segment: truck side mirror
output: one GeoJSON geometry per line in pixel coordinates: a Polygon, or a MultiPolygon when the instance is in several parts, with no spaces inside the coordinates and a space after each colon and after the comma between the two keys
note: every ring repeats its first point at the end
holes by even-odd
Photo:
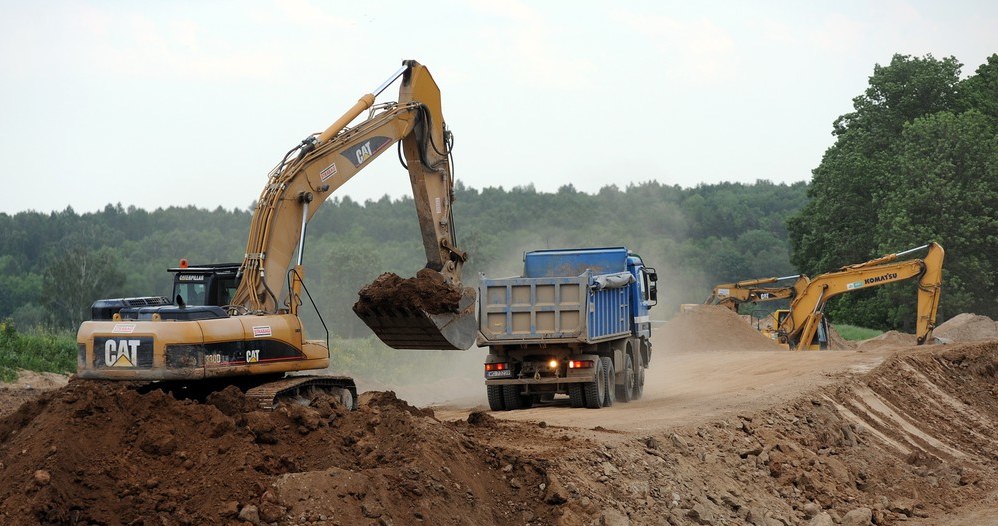
{"type": "Polygon", "coordinates": [[[657,272],[654,268],[646,267],[644,270],[646,278],[648,281],[648,296],[653,305],[657,304],[657,272]]]}

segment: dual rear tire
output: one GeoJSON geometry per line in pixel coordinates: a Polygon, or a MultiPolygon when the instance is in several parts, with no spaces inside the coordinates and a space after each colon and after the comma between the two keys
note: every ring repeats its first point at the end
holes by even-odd
{"type": "Polygon", "coordinates": [[[614,386],[615,374],[612,360],[608,357],[601,357],[596,363],[595,379],[589,382],[571,386],[569,392],[573,407],[586,407],[592,409],[612,406],[616,398],[616,391],[614,386]],[[575,397],[572,396],[573,391],[582,391],[583,404],[576,405],[575,397]]]}
{"type": "Polygon", "coordinates": [[[529,408],[534,404],[531,395],[526,395],[521,393],[521,386],[517,385],[487,385],[486,387],[489,406],[492,411],[499,411],[523,409],[529,408]]]}

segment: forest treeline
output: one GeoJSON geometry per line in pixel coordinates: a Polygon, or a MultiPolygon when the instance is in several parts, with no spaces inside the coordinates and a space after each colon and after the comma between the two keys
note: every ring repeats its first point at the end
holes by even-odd
{"type": "MultiPolygon", "coordinates": [[[[714,281],[791,273],[785,222],[806,203],[806,183],[778,184],[760,180],[754,184],[724,183],[685,188],[650,182],[623,187],[607,186],[595,194],[581,193],[569,185],[549,194],[530,187],[473,189],[457,183],[455,194],[455,220],[460,246],[472,255],[465,269],[465,281],[475,285],[479,271],[495,277],[519,274],[524,250],[585,246],[628,246],[660,271],[663,311],[674,310],[679,303],[704,301],[714,281]]],[[[0,319],[10,317],[20,327],[41,325],[71,329],[89,316],[90,303],[99,298],[170,294],[172,275],[165,271],[186,257],[192,264],[242,261],[251,211],[173,207],[151,211],[109,204],[103,211],[79,214],[71,209],[46,214],[29,211],[0,217],[0,319]]],[[[332,332],[348,338],[369,334],[351,310],[358,289],[384,271],[410,277],[426,263],[412,198],[357,202],[348,198],[328,200],[309,223],[305,252],[306,282],[332,332]]]]}
{"type": "MultiPolygon", "coordinates": [[[[679,304],[704,301],[714,283],[803,272],[811,276],[936,240],[947,249],[939,321],[964,311],[998,317],[998,106],[998,53],[964,79],[957,59],[895,55],[889,65],[875,67],[867,90],[853,100],[854,110],[836,119],[831,130],[835,140],[814,171],[811,183],[775,184],[771,182],[702,184],[690,189],[653,182],[606,187],[591,195],[568,185],[551,194],[529,187],[474,189],[457,183],[454,210],[459,245],[472,256],[465,268],[465,282],[475,285],[479,271],[495,277],[518,274],[523,250],[587,246],[627,246],[659,270],[661,303],[654,316],[671,317],[679,304]]],[[[193,263],[241,262],[251,211],[176,207],[148,211],[118,204],[97,212],[78,214],[69,207],[61,212],[0,214],[0,320],[11,317],[18,326],[72,329],[88,316],[91,302],[99,298],[170,294],[171,276],[165,271],[184,257],[193,263]]],[[[358,289],[383,271],[411,277],[425,262],[412,198],[383,199],[359,203],[346,197],[328,200],[309,224],[305,257],[307,286],[334,335],[348,338],[370,334],[350,310],[358,289]]],[[[915,320],[914,283],[906,282],[839,297],[827,309],[831,319],[874,328],[911,330],[915,320]]],[[[307,317],[313,333],[319,325],[307,317]]]]}

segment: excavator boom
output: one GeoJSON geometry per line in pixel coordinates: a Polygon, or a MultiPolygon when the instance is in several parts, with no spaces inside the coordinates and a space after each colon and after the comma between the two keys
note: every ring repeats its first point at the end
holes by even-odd
{"type": "MultiPolygon", "coordinates": [[[[407,61],[401,69],[372,92],[361,97],[356,104],[322,133],[307,138],[272,171],[254,212],[244,260],[240,270],[242,278],[232,303],[250,312],[273,313],[284,307],[295,314],[298,304],[305,228],[309,220],[330,195],[378,156],[400,141],[410,178],[428,269],[442,274],[444,283],[461,290],[461,267],[468,256],[458,248],[453,226],[453,181],[449,159],[451,140],[442,115],[439,90],[428,70],[415,61],[407,61]],[[402,80],[398,102],[374,106],[375,96],[401,75],[402,80]],[[366,110],[372,110],[369,117],[353,127],[345,127],[366,110]],[[295,268],[289,287],[285,287],[286,275],[293,263],[295,268]]],[[[396,348],[467,349],[475,339],[474,315],[461,303],[474,304],[472,289],[470,298],[454,306],[453,312],[431,314],[414,307],[362,312],[361,317],[383,341],[396,348]]]]}

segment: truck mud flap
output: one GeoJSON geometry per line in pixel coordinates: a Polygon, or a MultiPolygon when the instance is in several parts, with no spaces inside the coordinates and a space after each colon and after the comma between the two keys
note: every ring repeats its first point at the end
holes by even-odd
{"type": "Polygon", "coordinates": [[[458,304],[458,312],[452,313],[433,314],[413,306],[399,305],[389,307],[384,305],[370,308],[360,309],[355,308],[355,312],[376,335],[387,345],[396,349],[429,350],[466,350],[474,344],[477,335],[478,323],[475,314],[475,293],[473,289],[466,289],[458,304]]]}

